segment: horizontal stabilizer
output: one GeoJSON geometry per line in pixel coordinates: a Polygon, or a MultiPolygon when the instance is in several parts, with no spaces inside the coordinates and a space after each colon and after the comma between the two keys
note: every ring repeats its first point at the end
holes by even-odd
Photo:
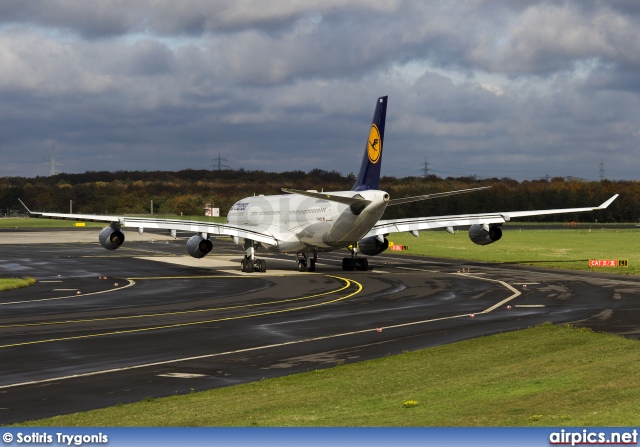
{"type": "Polygon", "coordinates": [[[357,194],[353,197],[347,197],[331,194],[325,193],[321,193],[306,191],[283,188],[281,190],[286,193],[291,194],[296,194],[323,200],[331,201],[351,206],[358,205],[364,208],[372,202],[363,198],[357,194]]]}
{"type": "Polygon", "coordinates": [[[427,200],[448,196],[456,195],[466,193],[473,192],[490,188],[492,186],[485,186],[487,187],[482,187],[460,190],[447,192],[428,194],[426,195],[409,197],[396,199],[391,199],[388,204],[389,206],[393,205],[397,205],[407,203],[418,201],[427,200]]]}

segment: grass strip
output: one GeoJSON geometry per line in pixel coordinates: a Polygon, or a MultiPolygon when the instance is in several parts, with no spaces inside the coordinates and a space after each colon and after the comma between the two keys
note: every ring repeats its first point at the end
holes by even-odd
{"type": "Polygon", "coordinates": [[[21,278],[0,278],[0,291],[12,290],[29,286],[36,283],[36,279],[29,277],[25,277],[21,278]]]}
{"type": "Polygon", "coordinates": [[[387,238],[395,244],[409,246],[407,251],[385,251],[384,255],[405,254],[481,261],[497,263],[592,271],[631,275],[640,275],[640,252],[636,249],[640,244],[640,229],[574,229],[532,230],[515,227],[504,231],[501,239],[491,244],[483,246],[477,245],[470,241],[467,232],[461,230],[452,235],[443,231],[423,231],[417,239],[407,233],[392,234],[387,238]],[[589,268],[589,259],[629,260],[629,267],[605,267],[589,268]]]}

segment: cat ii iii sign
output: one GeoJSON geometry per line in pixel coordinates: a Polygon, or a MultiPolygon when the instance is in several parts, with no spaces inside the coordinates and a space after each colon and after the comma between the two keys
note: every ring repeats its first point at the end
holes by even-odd
{"type": "Polygon", "coordinates": [[[589,267],[628,267],[628,260],[589,260],[589,267]]]}

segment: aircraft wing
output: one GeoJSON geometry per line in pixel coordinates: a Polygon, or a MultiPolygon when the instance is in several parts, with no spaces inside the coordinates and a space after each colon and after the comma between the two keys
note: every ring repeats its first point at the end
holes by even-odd
{"type": "Polygon", "coordinates": [[[593,207],[560,209],[525,211],[473,214],[463,215],[441,216],[412,218],[385,220],[380,220],[369,232],[365,237],[382,235],[399,232],[406,232],[422,230],[428,230],[459,226],[470,226],[476,224],[483,225],[500,224],[511,221],[514,218],[542,215],[573,213],[592,211],[604,209],[608,207],[619,195],[617,194],[599,206],[593,207]]]}
{"type": "Polygon", "coordinates": [[[168,219],[136,217],[96,215],[56,213],[35,212],[30,210],[20,201],[31,217],[40,218],[95,222],[116,223],[123,227],[132,227],[141,232],[145,229],[169,230],[172,234],[177,231],[181,231],[193,233],[206,233],[210,235],[215,235],[245,238],[270,245],[277,245],[277,241],[269,232],[258,226],[221,224],[209,222],[174,219],[168,219]]]}

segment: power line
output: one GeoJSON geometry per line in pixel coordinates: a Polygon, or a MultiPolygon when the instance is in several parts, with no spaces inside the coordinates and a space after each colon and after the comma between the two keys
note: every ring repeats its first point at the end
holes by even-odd
{"type": "Polygon", "coordinates": [[[56,165],[57,159],[62,159],[62,157],[55,154],[55,145],[52,145],[52,150],[51,154],[45,157],[45,160],[49,162],[50,164],[50,176],[53,176],[57,174],[56,169],[56,165]]]}
{"type": "Polygon", "coordinates": [[[427,160],[427,156],[425,156],[425,160],[423,168],[421,170],[423,173],[424,178],[427,178],[429,175],[429,164],[427,160]]]}
{"type": "Polygon", "coordinates": [[[227,160],[221,158],[221,154],[219,151],[219,156],[214,161],[215,164],[211,167],[220,171],[220,170],[227,169],[231,169],[228,165],[224,164],[223,163],[223,162],[227,162],[227,160]]]}

